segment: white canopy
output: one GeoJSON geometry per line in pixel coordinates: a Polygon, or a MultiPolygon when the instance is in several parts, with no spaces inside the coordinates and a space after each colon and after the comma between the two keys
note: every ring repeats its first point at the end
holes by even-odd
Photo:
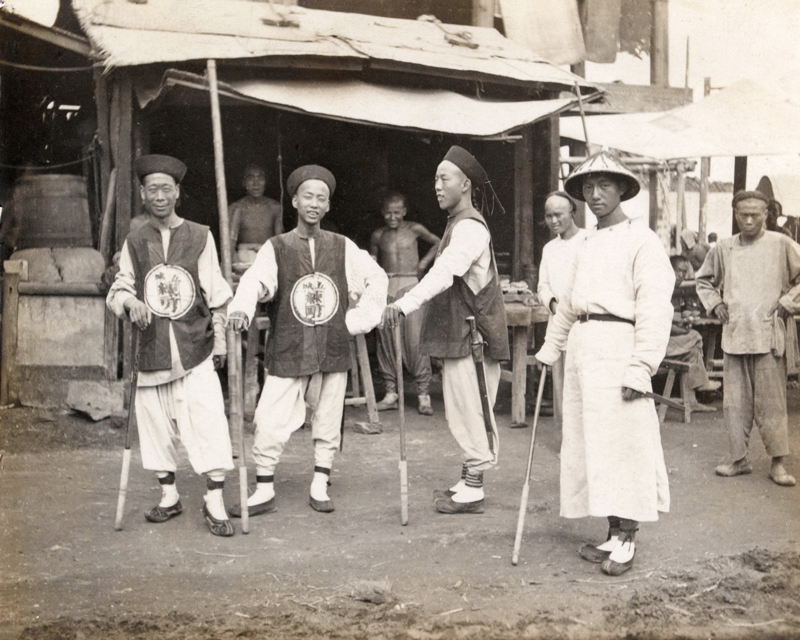
{"type": "MultiPolygon", "coordinates": [[[[591,143],[647,157],[666,160],[670,159],[700,157],[727,157],[761,155],[784,155],[800,153],[800,106],[748,80],[742,80],[698,102],[666,112],[655,113],[593,116],[587,118],[588,135],[591,143]]],[[[580,117],[567,117],[560,120],[561,136],[584,141],[584,132],[580,117]]]]}

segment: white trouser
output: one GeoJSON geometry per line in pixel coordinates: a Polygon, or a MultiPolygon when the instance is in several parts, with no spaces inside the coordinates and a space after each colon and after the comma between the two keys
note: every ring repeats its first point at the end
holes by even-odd
{"type": "Polygon", "coordinates": [[[292,433],[304,424],[306,416],[306,401],[317,408],[311,417],[312,437],[314,441],[315,465],[331,469],[335,453],[339,447],[341,423],[348,372],[335,372],[292,378],[285,378],[268,375],[256,410],[254,422],[256,427],[253,451],[258,475],[273,475],[281,454],[292,433]],[[308,392],[319,393],[319,398],[306,398],[308,392]],[[321,377],[321,384],[308,384],[317,376],[321,377]]]}
{"type": "Polygon", "coordinates": [[[177,454],[174,441],[180,439],[187,451],[189,460],[195,472],[201,474],[212,471],[233,469],[232,453],[227,419],[225,413],[223,396],[218,377],[210,357],[181,378],[164,384],[137,388],[135,405],[143,464],[144,469],[159,471],[177,471],[177,454]]]}
{"type": "Polygon", "coordinates": [[[482,408],[475,364],[471,356],[460,358],[443,358],[442,383],[446,417],[451,433],[461,448],[463,460],[468,467],[475,470],[484,470],[496,465],[499,451],[499,438],[493,411],[500,379],[500,363],[484,354],[484,366],[493,432],[494,455],[489,449],[482,408]]]}

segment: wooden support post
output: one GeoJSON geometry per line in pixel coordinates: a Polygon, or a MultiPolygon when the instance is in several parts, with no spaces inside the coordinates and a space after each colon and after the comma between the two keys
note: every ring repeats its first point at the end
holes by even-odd
{"type": "Polygon", "coordinates": [[[495,4],[494,0],[472,0],[472,26],[494,28],[494,24],[495,4]]]}
{"type": "MultiPolygon", "coordinates": [[[[699,209],[698,232],[699,238],[702,242],[706,240],[707,230],[708,206],[709,182],[711,159],[710,157],[701,158],[699,196],[699,209]]],[[[704,97],[710,95],[711,89],[711,81],[710,77],[704,77],[704,97]]]]}
{"type": "Polygon", "coordinates": [[[515,143],[514,195],[515,199],[514,224],[514,252],[512,268],[512,279],[516,281],[524,279],[526,275],[526,269],[530,269],[533,263],[533,133],[530,126],[522,129],[522,139],[515,143]]]}
{"type": "Polygon", "coordinates": [[[657,231],[659,216],[658,189],[658,176],[657,171],[653,170],[648,171],[649,181],[649,225],[651,230],[657,231]]]}
{"type": "Polygon", "coordinates": [[[3,293],[2,353],[2,366],[0,370],[0,405],[7,405],[17,400],[17,395],[11,387],[10,378],[16,366],[17,344],[19,309],[19,283],[27,280],[27,261],[18,260],[4,262],[3,293]]]}
{"type": "Polygon", "coordinates": [[[685,166],[683,162],[679,162],[677,168],[677,204],[676,227],[676,237],[675,244],[676,248],[680,253],[681,245],[681,234],[683,230],[687,228],[685,200],[685,166]]]}
{"type": "Polygon", "coordinates": [[[215,60],[209,59],[207,63],[207,68],[211,107],[216,181],[219,213],[220,235],[220,250],[222,261],[222,268],[223,274],[227,281],[232,285],[232,259],[230,241],[230,229],[228,211],[227,191],[224,164],[224,154],[216,66],[215,60]]]}
{"type": "Polygon", "coordinates": [[[650,77],[650,84],[655,86],[664,87],[669,87],[669,21],[668,0],[653,0],[652,9],[652,21],[650,60],[651,64],[650,77]]]}
{"type": "MultiPolygon", "coordinates": [[[[116,198],[115,210],[116,216],[115,250],[120,250],[129,231],[134,190],[137,182],[133,170],[132,124],[133,118],[133,105],[132,82],[129,73],[124,71],[117,75],[113,84],[112,101],[110,112],[110,144],[114,165],[117,169],[116,198]]],[[[131,323],[123,322],[122,327],[122,379],[129,379],[131,364],[131,323]]]]}
{"type": "Polygon", "coordinates": [[[101,197],[103,202],[107,201],[109,192],[111,188],[109,184],[111,168],[111,149],[109,128],[110,124],[110,118],[108,94],[108,84],[100,69],[95,67],[94,74],[95,96],[97,115],[97,133],[100,155],[101,187],[101,197]]]}
{"type": "MultiPolygon", "coordinates": [[[[735,156],[734,167],[733,192],[735,194],[739,191],[746,189],[747,167],[748,158],[745,156],[735,156]]],[[[732,233],[735,234],[739,233],[738,223],[735,217],[732,214],[732,233]]]]}

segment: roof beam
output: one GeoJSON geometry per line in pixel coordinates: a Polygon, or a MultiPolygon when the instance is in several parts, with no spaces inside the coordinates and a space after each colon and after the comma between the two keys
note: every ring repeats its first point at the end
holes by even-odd
{"type": "Polygon", "coordinates": [[[46,27],[21,17],[0,10],[0,25],[55,45],[82,55],[89,58],[92,51],[88,39],[64,30],[53,27],[46,27]]]}

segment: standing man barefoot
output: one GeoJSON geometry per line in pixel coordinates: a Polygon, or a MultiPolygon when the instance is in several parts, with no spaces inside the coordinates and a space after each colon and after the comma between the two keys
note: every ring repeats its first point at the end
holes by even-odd
{"type": "Polygon", "coordinates": [[[752,473],[752,467],[747,457],[750,433],[755,422],[771,460],[769,476],[779,486],[794,486],[797,480],[785,470],[784,459],[789,453],[786,392],[787,352],[790,344],[786,332],[795,332],[794,314],[800,310],[800,245],[784,234],[766,230],[769,199],[758,191],[739,191],[733,198],[732,205],[740,230],[739,234],[719,241],[711,250],[696,276],[698,296],[709,313],[714,313],[723,324],[722,343],[723,356],[724,414],[728,431],[731,461],[716,467],[716,475],[728,477],[752,473]]]}
{"type": "Polygon", "coordinates": [[[451,433],[462,450],[462,479],[449,490],[434,492],[435,508],[442,513],[482,513],[484,509],[483,471],[497,464],[499,444],[493,410],[485,417],[482,410],[476,366],[472,358],[469,316],[474,316],[485,343],[484,368],[490,408],[494,405],[500,378],[500,361],[510,358],[504,305],[488,225],[473,203],[484,200],[486,188],[492,189],[486,171],[471,154],[461,147],[452,146],[436,170],[435,190],[440,209],[447,212],[448,223],[439,246],[436,261],[426,276],[399,300],[386,307],[382,323],[393,329],[402,314],[408,316],[427,302],[422,332],[421,352],[443,359],[442,380],[446,416],[451,433]],[[493,450],[486,430],[491,430],[493,450]]]}
{"type": "MultiPolygon", "coordinates": [[[[404,221],[407,211],[406,197],[398,192],[391,192],[383,198],[382,210],[385,226],[372,233],[369,252],[389,276],[388,303],[398,300],[421,279],[436,255],[440,239],[420,223],[404,221]],[[424,257],[419,259],[418,239],[432,245],[424,257]]],[[[403,339],[403,359],[416,384],[418,399],[418,412],[423,415],[433,415],[429,391],[431,372],[430,357],[420,353],[420,339],[424,310],[420,309],[399,320],[403,339]]],[[[385,397],[376,405],[379,412],[397,408],[396,352],[393,334],[389,326],[378,329],[378,363],[385,387],[385,397]]]]}

